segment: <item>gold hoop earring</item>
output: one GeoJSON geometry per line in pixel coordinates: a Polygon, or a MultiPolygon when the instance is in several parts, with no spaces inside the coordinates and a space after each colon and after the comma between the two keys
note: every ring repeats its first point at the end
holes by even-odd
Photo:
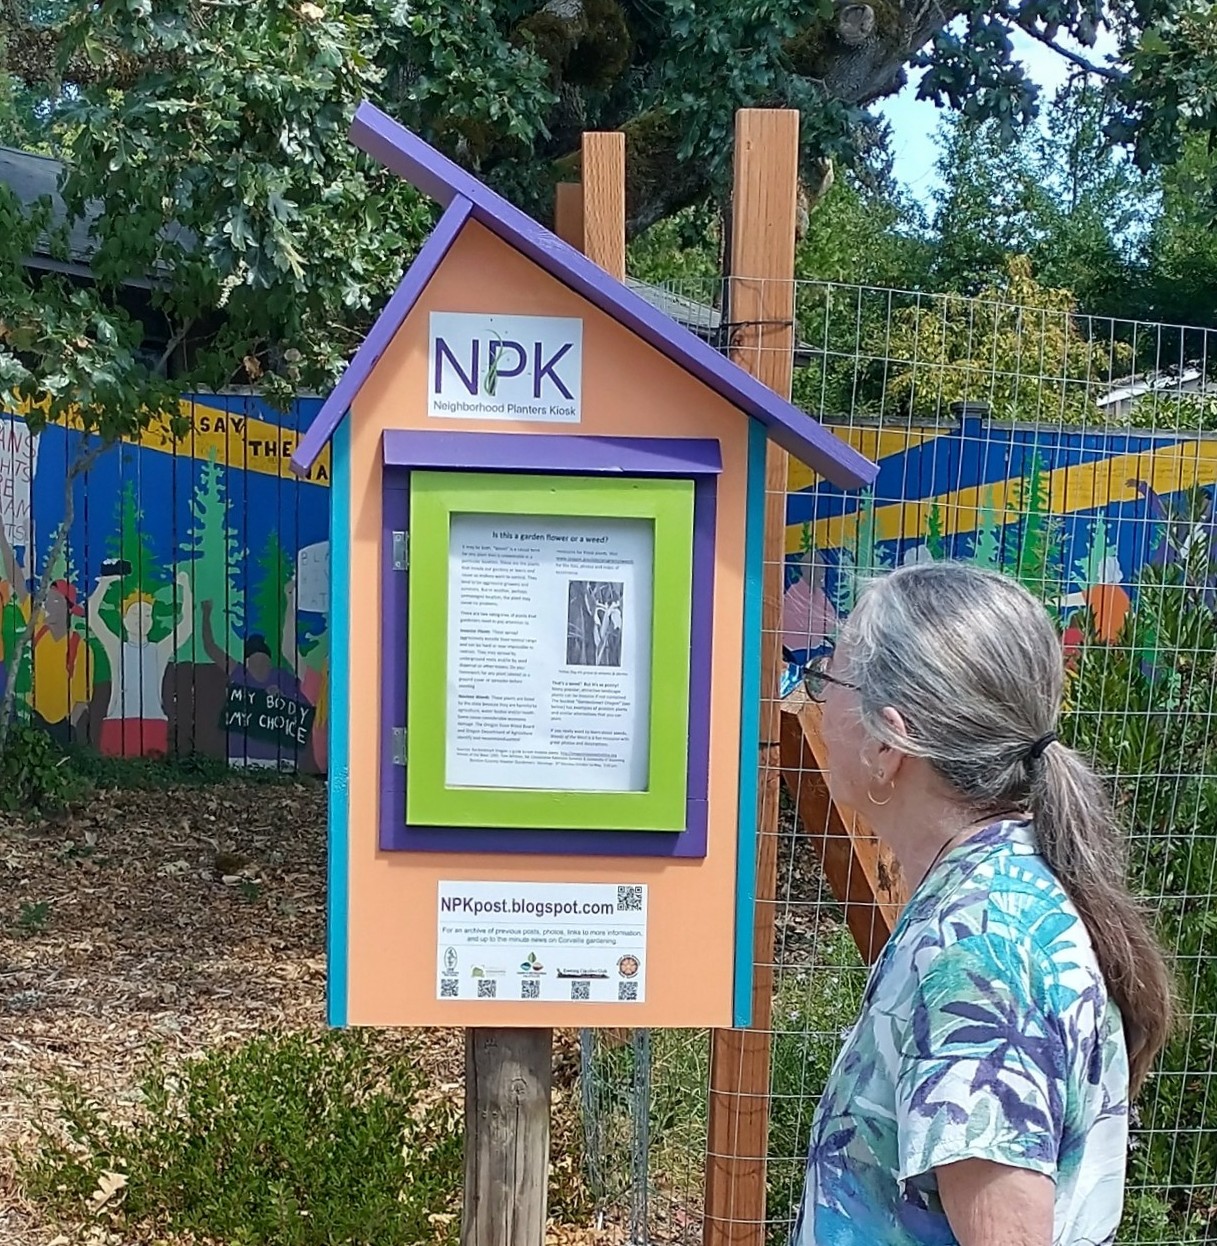
{"type": "Polygon", "coordinates": [[[883,807],[890,804],[892,797],[890,793],[887,799],[883,801],[877,801],[874,797],[868,785],[867,797],[871,804],[877,807],[883,807]]]}

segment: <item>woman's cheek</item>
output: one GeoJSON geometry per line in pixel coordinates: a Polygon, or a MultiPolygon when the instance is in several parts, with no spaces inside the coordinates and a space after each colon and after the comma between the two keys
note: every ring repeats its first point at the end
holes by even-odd
{"type": "Polygon", "coordinates": [[[823,730],[827,768],[827,784],[834,799],[856,808],[857,787],[861,762],[859,745],[850,732],[843,730],[839,718],[826,709],[823,730]]]}

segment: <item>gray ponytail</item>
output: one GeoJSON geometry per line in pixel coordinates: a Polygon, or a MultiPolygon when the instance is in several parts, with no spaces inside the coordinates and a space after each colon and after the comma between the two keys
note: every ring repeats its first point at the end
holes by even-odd
{"type": "Polygon", "coordinates": [[[1025,808],[1034,817],[1041,853],[1077,909],[1088,930],[1109,991],[1122,1014],[1130,1059],[1133,1094],[1138,1091],[1171,1029],[1173,992],[1168,967],[1148,920],[1127,889],[1125,848],[1107,788],[1083,758],[1055,738],[1063,690],[1063,653],[1057,630],[1042,606],[1017,582],[966,563],[941,562],[904,567],[868,585],[839,638],[848,655],[850,680],[858,686],[865,726],[874,737],[926,759],[980,816],[997,816],[1025,808]],[[910,737],[897,737],[881,715],[886,706],[896,708],[904,718],[910,737]]]}

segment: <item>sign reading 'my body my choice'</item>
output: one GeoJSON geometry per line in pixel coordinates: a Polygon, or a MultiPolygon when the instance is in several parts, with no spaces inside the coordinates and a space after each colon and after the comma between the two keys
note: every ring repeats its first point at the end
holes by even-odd
{"type": "Polygon", "coordinates": [[[581,418],[582,320],[574,318],[542,317],[431,312],[429,335],[428,416],[442,418],[480,418],[577,424],[581,418]]]}

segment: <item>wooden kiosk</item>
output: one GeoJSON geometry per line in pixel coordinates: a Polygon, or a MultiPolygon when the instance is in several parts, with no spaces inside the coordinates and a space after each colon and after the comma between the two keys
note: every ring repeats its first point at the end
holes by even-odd
{"type": "Polygon", "coordinates": [[[332,655],[329,842],[328,1011],[331,1025],[510,1027],[729,1027],[750,1023],[765,449],[770,438],[839,486],[861,486],[876,473],[868,460],[376,109],[363,104],[351,128],[353,141],[446,208],[441,220],[299,446],[292,465],[302,473],[332,441],[332,655]]]}

